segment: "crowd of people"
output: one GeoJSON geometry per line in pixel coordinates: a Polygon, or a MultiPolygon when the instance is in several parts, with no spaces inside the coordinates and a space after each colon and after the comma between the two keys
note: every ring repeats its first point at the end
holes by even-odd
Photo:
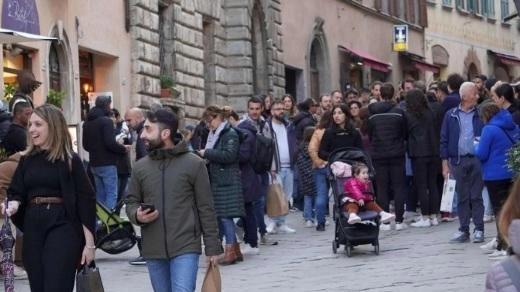
{"type": "MultiPolygon", "coordinates": [[[[23,238],[23,265],[28,274],[31,291],[72,291],[77,263],[88,264],[94,259],[96,222],[95,200],[119,215],[124,205],[130,221],[141,228],[140,257],[131,262],[146,264],[155,291],[194,291],[202,240],[209,262],[229,265],[244,261],[244,254],[257,255],[261,245],[275,244],[270,234],[296,232],[301,227],[323,232],[329,224],[330,187],[328,178],[329,158],[334,151],[347,147],[362,149],[371,157],[376,175],[371,183],[368,165],[352,165],[352,177],[345,182],[346,199],[344,207],[349,224],[356,224],[361,220],[357,213],[363,208],[375,211],[381,216],[380,230],[433,227],[444,221],[459,220],[459,228],[450,241],[454,243],[484,243],[484,223],[495,218],[497,225],[497,237],[480,247],[492,258],[500,259],[514,253],[520,237],[518,231],[520,183],[513,184],[515,175],[506,165],[506,155],[519,139],[520,106],[518,102],[520,83],[511,84],[480,76],[468,82],[459,74],[450,74],[446,80],[428,84],[407,78],[396,88],[390,83],[374,82],[363,95],[353,88],[344,93],[338,90],[298,102],[289,93],[278,98],[268,95],[249,98],[246,108],[210,105],[204,111],[198,124],[179,127],[180,122],[174,111],[166,106],[129,108],[123,116],[111,106],[110,96],[98,96],[83,125],[82,146],[89,155],[81,159],[74,153],[65,120],[60,109],[47,104],[34,108],[30,95],[40,83],[28,77],[26,92],[19,92],[9,104],[9,126],[2,125],[1,144],[10,158],[1,163],[0,190],[7,199],[2,208],[13,220],[23,238]],[[274,183],[280,184],[291,212],[301,212],[301,226],[289,226],[285,216],[266,217],[266,196],[274,183]],[[448,177],[457,180],[453,211],[440,212],[443,183],[448,177]],[[265,169],[257,166],[259,141],[271,143],[273,151],[265,169]]],[[[497,290],[514,282],[500,281],[505,269],[495,267],[488,276],[488,286],[497,290]]],[[[19,267],[18,274],[26,273],[19,267]]]]}

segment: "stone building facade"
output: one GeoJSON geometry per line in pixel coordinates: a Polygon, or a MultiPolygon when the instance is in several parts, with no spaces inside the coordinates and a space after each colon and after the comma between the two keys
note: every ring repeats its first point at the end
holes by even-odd
{"type": "Polygon", "coordinates": [[[432,76],[428,79],[445,79],[447,75],[453,72],[459,73],[469,80],[480,74],[484,74],[505,81],[512,81],[520,76],[520,17],[505,22],[505,17],[517,12],[513,0],[487,0],[477,1],[463,0],[459,1],[445,0],[433,0],[428,2],[428,10],[429,25],[425,32],[425,54],[428,60],[440,67],[440,73],[432,76]]]}
{"type": "Polygon", "coordinates": [[[256,94],[269,94],[279,95],[284,92],[284,72],[281,27],[281,7],[280,0],[129,0],[129,9],[130,31],[133,39],[131,51],[132,65],[132,95],[136,103],[143,100],[156,101],[160,96],[160,76],[172,76],[179,96],[162,98],[160,102],[178,107],[181,113],[189,122],[200,118],[204,107],[212,104],[231,105],[239,111],[245,110],[247,99],[256,94]]]}

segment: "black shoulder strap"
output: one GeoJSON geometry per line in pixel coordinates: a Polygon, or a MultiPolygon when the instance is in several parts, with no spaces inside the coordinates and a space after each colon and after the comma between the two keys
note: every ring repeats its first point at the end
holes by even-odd
{"type": "Polygon", "coordinates": [[[518,259],[513,258],[516,256],[513,256],[505,260],[500,263],[511,280],[515,288],[520,291],[520,277],[517,276],[520,272],[520,270],[518,260],[518,259]]]}

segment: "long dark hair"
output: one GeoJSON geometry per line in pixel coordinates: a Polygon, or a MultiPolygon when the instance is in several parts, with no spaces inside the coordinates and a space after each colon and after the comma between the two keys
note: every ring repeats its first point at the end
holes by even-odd
{"type": "MultiPolygon", "coordinates": [[[[352,126],[350,122],[352,118],[350,112],[349,107],[345,104],[341,103],[341,104],[334,105],[332,109],[332,117],[333,115],[335,110],[338,108],[345,114],[345,127],[344,125],[345,130],[352,126]]],[[[339,124],[338,126],[333,120],[332,124],[334,128],[339,128],[339,124]]]]}
{"type": "Polygon", "coordinates": [[[423,115],[429,108],[428,102],[426,98],[424,93],[420,90],[416,89],[411,89],[413,90],[408,91],[405,97],[407,111],[418,118],[421,118],[423,115]]]}
{"type": "Polygon", "coordinates": [[[316,128],[319,129],[326,129],[332,126],[333,122],[332,115],[332,111],[328,110],[324,112],[323,112],[321,117],[316,128]]]}

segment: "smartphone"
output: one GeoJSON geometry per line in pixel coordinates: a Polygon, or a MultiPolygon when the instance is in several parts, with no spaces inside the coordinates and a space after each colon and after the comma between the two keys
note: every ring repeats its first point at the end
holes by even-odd
{"type": "Polygon", "coordinates": [[[152,212],[155,211],[155,206],[152,204],[142,203],[141,205],[141,209],[144,211],[152,212]]]}

